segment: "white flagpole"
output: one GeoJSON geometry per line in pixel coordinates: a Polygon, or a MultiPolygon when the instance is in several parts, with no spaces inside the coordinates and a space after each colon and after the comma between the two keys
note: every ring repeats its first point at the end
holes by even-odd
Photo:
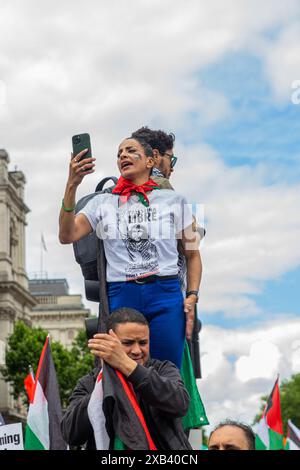
{"type": "Polygon", "coordinates": [[[41,238],[40,242],[41,246],[40,261],[40,276],[42,279],[43,275],[43,247],[42,240],[42,236],[41,234],[41,238]]]}

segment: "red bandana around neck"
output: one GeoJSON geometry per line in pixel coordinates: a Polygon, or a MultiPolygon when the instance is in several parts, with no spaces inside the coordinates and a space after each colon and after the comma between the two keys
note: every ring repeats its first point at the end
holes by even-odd
{"type": "Polygon", "coordinates": [[[121,202],[123,203],[127,202],[130,197],[132,193],[136,193],[141,201],[145,206],[149,206],[149,200],[146,193],[151,191],[154,189],[160,189],[159,185],[154,181],[150,178],[148,181],[141,185],[137,185],[133,183],[129,180],[121,176],[118,181],[116,187],[111,192],[115,194],[120,194],[121,202]]]}

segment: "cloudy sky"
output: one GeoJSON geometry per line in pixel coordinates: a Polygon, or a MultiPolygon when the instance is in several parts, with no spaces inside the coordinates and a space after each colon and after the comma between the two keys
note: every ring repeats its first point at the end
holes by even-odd
{"type": "Polygon", "coordinates": [[[0,0],[0,147],[9,151],[11,171],[16,167],[27,175],[26,202],[30,209],[27,231],[27,270],[30,277],[40,270],[40,236],[44,233],[48,251],[44,255],[44,268],[50,277],[67,277],[72,293],[84,293],[81,273],[73,258],[72,247],[59,245],[57,237],[57,220],[67,175],[72,135],[79,132],[90,132],[97,171],[85,179],[78,193],[78,197],[93,191],[102,176],[116,174],[116,149],[121,140],[142,125],[173,131],[176,135],[175,154],[179,157],[173,182],[178,192],[185,194],[191,202],[203,205],[207,237],[201,247],[204,269],[199,308],[203,326],[200,338],[203,376],[199,386],[212,426],[225,417],[238,418],[250,423],[259,408],[259,397],[270,392],[278,372],[282,381],[300,370],[300,312],[299,303],[300,265],[300,157],[299,153],[300,117],[300,60],[298,43],[300,31],[300,4],[298,0],[227,0],[162,0],[61,1],[0,0]]]}

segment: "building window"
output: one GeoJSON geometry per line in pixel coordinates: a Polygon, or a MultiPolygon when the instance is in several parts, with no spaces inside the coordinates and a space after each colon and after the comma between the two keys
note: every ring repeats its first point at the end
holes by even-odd
{"type": "Polygon", "coordinates": [[[73,330],[69,330],[68,333],[68,339],[73,340],[74,338],[74,331],[73,330]]]}
{"type": "Polygon", "coordinates": [[[12,218],[11,217],[10,224],[10,257],[13,258],[14,254],[14,247],[17,246],[18,242],[17,229],[16,221],[12,218]]]}

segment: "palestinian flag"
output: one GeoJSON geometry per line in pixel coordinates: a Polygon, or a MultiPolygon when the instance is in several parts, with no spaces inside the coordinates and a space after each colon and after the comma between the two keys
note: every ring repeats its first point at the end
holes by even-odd
{"type": "Polygon", "coordinates": [[[189,348],[186,340],[185,342],[181,371],[181,377],[188,392],[190,397],[190,404],[186,415],[182,418],[182,423],[184,430],[195,429],[209,424],[206,414],[204,406],[200,396],[196,381],[192,363],[189,348]]]}
{"type": "Polygon", "coordinates": [[[256,450],[280,450],[284,448],[283,435],[283,428],[281,414],[279,387],[279,378],[277,378],[272,391],[269,397],[261,419],[257,426],[255,443],[256,447],[256,450]]]}
{"type": "Polygon", "coordinates": [[[287,427],[287,435],[285,447],[285,450],[300,450],[300,430],[293,424],[291,420],[288,420],[287,427]]]}
{"type": "Polygon", "coordinates": [[[109,450],[110,440],[106,428],[106,419],[104,415],[102,407],[103,405],[103,375],[101,370],[98,375],[96,381],[95,386],[90,399],[88,406],[88,413],[89,419],[92,425],[94,432],[95,441],[97,450],[109,450]]]}
{"type": "Polygon", "coordinates": [[[93,428],[97,450],[113,449],[116,450],[128,449],[133,450],[156,450],[156,447],[151,437],[141,410],[139,406],[132,386],[126,380],[122,373],[113,369],[104,363],[103,370],[98,374],[93,392],[90,399],[88,407],[88,416],[93,428]]]}
{"type": "Polygon", "coordinates": [[[50,347],[49,336],[47,336],[39,362],[33,391],[30,402],[25,433],[25,450],[66,450],[67,446],[62,437],[60,426],[62,415],[61,405],[58,384],[50,347]]]}
{"type": "Polygon", "coordinates": [[[24,385],[26,390],[29,401],[29,402],[33,402],[32,401],[34,390],[35,383],[34,374],[31,366],[29,366],[29,374],[25,377],[24,381],[24,385]]]}
{"type": "Polygon", "coordinates": [[[5,421],[1,413],[0,414],[0,426],[5,425],[5,421]]]}

